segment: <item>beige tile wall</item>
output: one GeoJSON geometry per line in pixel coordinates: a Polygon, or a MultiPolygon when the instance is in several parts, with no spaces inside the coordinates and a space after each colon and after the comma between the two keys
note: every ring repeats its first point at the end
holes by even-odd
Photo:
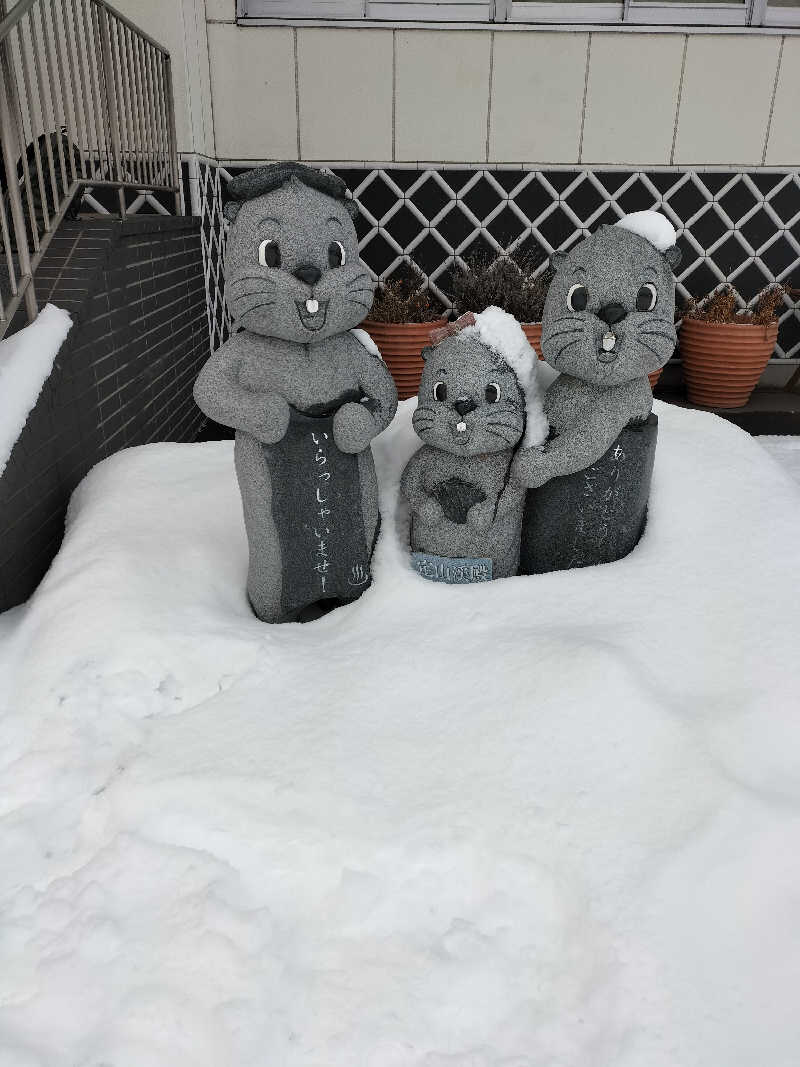
{"type": "Polygon", "coordinates": [[[120,0],[118,6],[174,53],[179,145],[227,160],[303,158],[315,161],[568,164],[675,165],[800,165],[800,37],[760,34],[572,32],[281,27],[236,27],[232,0],[120,0]]]}
{"type": "Polygon", "coordinates": [[[297,35],[298,85],[300,125],[300,151],[303,158],[311,160],[354,159],[390,159],[392,151],[393,38],[382,30],[316,29],[310,28],[297,35]]]}
{"type": "Polygon", "coordinates": [[[782,165],[797,166],[800,159],[800,37],[785,38],[783,46],[766,158],[767,165],[782,165]]]}
{"type": "Polygon", "coordinates": [[[781,39],[777,36],[716,35],[690,37],[688,41],[674,158],[678,164],[762,164],[781,39]]]}
{"type": "Polygon", "coordinates": [[[588,35],[581,33],[547,33],[521,32],[495,33],[493,64],[492,99],[489,157],[491,161],[503,162],[536,160],[556,163],[577,159],[580,143],[583,96],[588,49],[588,35]]]}
{"type": "Polygon", "coordinates": [[[173,77],[178,148],[182,152],[196,151],[208,155],[214,154],[214,135],[208,57],[205,0],[114,0],[113,6],[170,51],[173,77]]]}
{"type": "Polygon", "coordinates": [[[594,164],[622,162],[633,164],[654,164],[668,162],[672,151],[685,39],[683,35],[655,34],[606,33],[592,35],[587,86],[581,161],[594,164]]]}

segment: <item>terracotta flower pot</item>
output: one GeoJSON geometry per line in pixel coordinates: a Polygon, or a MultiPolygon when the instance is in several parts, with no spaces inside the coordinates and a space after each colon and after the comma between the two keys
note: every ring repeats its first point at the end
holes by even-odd
{"type": "Polygon", "coordinates": [[[372,338],[379,349],[396,384],[399,398],[406,399],[417,394],[423,365],[421,351],[428,344],[431,330],[444,325],[447,320],[443,318],[431,322],[402,324],[378,322],[366,320],[360,325],[372,338]]]}
{"type": "Polygon", "coordinates": [[[647,375],[651,386],[651,390],[655,389],[655,387],[659,380],[663,371],[663,367],[647,375]]]}
{"type": "Polygon", "coordinates": [[[689,401],[700,406],[733,408],[745,406],[774,350],[778,329],[777,321],[767,326],[747,324],[711,323],[685,317],[680,329],[680,349],[683,370],[689,401]]]}
{"type": "Polygon", "coordinates": [[[541,342],[542,330],[542,322],[536,322],[532,323],[521,323],[524,334],[536,353],[540,360],[544,358],[542,352],[541,342]]]}

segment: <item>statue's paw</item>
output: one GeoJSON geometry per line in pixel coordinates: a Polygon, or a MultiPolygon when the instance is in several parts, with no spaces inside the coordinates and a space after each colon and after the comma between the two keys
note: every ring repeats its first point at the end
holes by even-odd
{"type": "Polygon", "coordinates": [[[442,522],[444,516],[444,512],[440,504],[434,498],[428,498],[422,503],[417,512],[421,520],[430,525],[437,525],[442,522]]]}
{"type": "Polygon", "coordinates": [[[488,531],[492,524],[495,513],[495,506],[493,501],[486,500],[475,504],[469,508],[466,518],[469,525],[474,530],[482,533],[488,531]]]}
{"type": "Polygon", "coordinates": [[[376,434],[376,427],[374,419],[365,406],[355,403],[345,403],[336,413],[333,420],[333,434],[335,443],[341,452],[353,454],[362,452],[368,447],[372,439],[376,434]]]}
{"type": "Polygon", "coordinates": [[[274,444],[282,440],[288,429],[290,418],[290,411],[289,406],[285,398],[277,394],[268,394],[264,399],[264,405],[261,418],[255,430],[255,436],[265,444],[274,444]]]}

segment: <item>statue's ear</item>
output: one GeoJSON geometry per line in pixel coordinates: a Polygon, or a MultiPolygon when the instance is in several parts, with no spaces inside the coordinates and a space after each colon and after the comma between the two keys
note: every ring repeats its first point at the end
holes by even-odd
{"type": "Polygon", "coordinates": [[[423,361],[426,361],[431,352],[435,349],[433,345],[428,345],[423,348],[421,352],[421,357],[423,361]]]}
{"type": "Polygon", "coordinates": [[[665,259],[673,271],[674,273],[676,271],[682,259],[682,253],[680,249],[677,245],[674,245],[669,248],[667,248],[663,254],[665,259]]]}
{"type": "Polygon", "coordinates": [[[563,251],[557,250],[552,253],[550,257],[550,265],[556,272],[560,269],[567,257],[567,253],[563,251]]]}
{"type": "Polygon", "coordinates": [[[347,199],[345,202],[345,207],[352,220],[354,220],[357,218],[359,211],[357,203],[351,199],[347,199]]]}
{"type": "Polygon", "coordinates": [[[235,222],[242,205],[242,201],[232,200],[226,203],[223,208],[223,214],[226,220],[230,223],[235,222]]]}

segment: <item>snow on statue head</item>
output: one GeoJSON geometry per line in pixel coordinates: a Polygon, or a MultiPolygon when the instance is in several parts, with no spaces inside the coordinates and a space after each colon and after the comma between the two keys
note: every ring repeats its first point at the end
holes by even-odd
{"type": "Polygon", "coordinates": [[[425,359],[413,425],[424,446],[410,459],[400,483],[412,510],[411,543],[416,568],[423,576],[456,583],[515,575],[518,564],[524,485],[512,476],[515,456],[542,444],[547,435],[536,357],[519,324],[503,310],[492,306],[479,314],[467,313],[453,325],[431,333],[434,344],[423,352],[425,359]]]}
{"type": "Polygon", "coordinates": [[[358,326],[371,306],[374,282],[359,258],[357,236],[353,222],[354,202],[345,198],[346,184],[337,176],[297,163],[283,163],[255,169],[233,178],[227,189],[234,198],[225,205],[224,214],[230,223],[225,254],[225,290],[227,303],[234,321],[252,332],[301,343],[311,343],[358,326]]]}
{"type": "Polygon", "coordinates": [[[613,226],[605,225],[567,252],[556,252],[550,260],[557,273],[549,289],[543,315],[543,351],[545,359],[556,369],[600,386],[613,386],[658,370],[672,355],[676,342],[674,322],[675,282],[673,270],[681,260],[674,229],[666,218],[654,211],[642,211],[625,217],[613,226]]]}
{"type": "Polygon", "coordinates": [[[343,181],[334,176],[297,163],[280,163],[255,169],[232,179],[228,188],[234,198],[223,210],[230,224],[227,244],[225,292],[235,325],[229,340],[207,361],[195,385],[196,402],[209,417],[236,430],[235,460],[249,545],[248,597],[257,616],[270,623],[307,619],[336,604],[357,598],[371,582],[370,564],[379,525],[378,496],[370,441],[390,423],[397,406],[396,389],[375,345],[358,327],[372,303],[373,279],[358,256],[357,239],[343,181]]]}
{"type": "Polygon", "coordinates": [[[524,519],[520,570],[529,573],[613,561],[628,553],[637,542],[644,525],[656,441],[657,419],[652,413],[652,394],[647,375],[664,366],[676,346],[674,269],[680,260],[675,231],[667,219],[653,210],[628,215],[613,226],[604,226],[566,253],[556,253],[550,258],[556,272],[545,303],[542,327],[543,357],[561,374],[545,393],[545,409],[552,435],[543,452],[527,454],[521,476],[534,491],[528,494],[524,519]]]}

